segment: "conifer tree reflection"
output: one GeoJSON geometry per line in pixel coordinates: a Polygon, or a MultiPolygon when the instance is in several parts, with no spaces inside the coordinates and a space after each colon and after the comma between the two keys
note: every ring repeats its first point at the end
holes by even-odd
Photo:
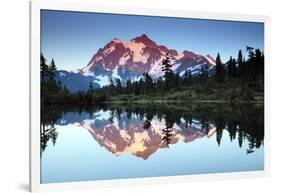
{"type": "Polygon", "coordinates": [[[148,130],[151,126],[151,121],[149,120],[145,120],[143,126],[144,130],[148,130]]]}
{"type": "Polygon", "coordinates": [[[223,135],[223,131],[225,128],[225,122],[223,117],[222,116],[218,116],[220,117],[216,118],[215,122],[216,128],[217,140],[218,146],[220,146],[222,137],[223,135]]]}
{"type": "Polygon", "coordinates": [[[143,127],[146,131],[147,130],[151,127],[151,121],[153,118],[153,113],[150,109],[146,114],[146,116],[145,114],[146,120],[145,119],[143,127]]]}
{"type": "Polygon", "coordinates": [[[230,138],[230,141],[235,140],[236,136],[237,128],[237,121],[229,121],[228,125],[228,129],[230,138]]]}
{"type": "Polygon", "coordinates": [[[221,146],[222,140],[229,140],[234,143],[238,142],[239,148],[247,144],[247,154],[252,153],[263,145],[264,135],[264,131],[263,108],[258,106],[244,104],[243,107],[228,108],[227,105],[214,108],[213,104],[207,105],[192,105],[187,104],[183,105],[173,104],[149,105],[131,104],[127,105],[111,104],[107,104],[100,106],[46,106],[42,108],[41,117],[41,154],[47,147],[48,141],[52,142],[55,146],[58,136],[56,129],[56,124],[60,124],[60,118],[68,113],[76,113],[81,116],[85,116],[85,112],[89,114],[88,118],[95,119],[96,117],[95,113],[101,110],[109,112],[108,122],[113,125],[114,121],[114,118],[121,120],[123,124],[139,121],[144,130],[150,130],[152,127],[151,121],[165,122],[164,128],[160,128],[162,135],[162,141],[168,148],[170,143],[171,144],[175,130],[174,128],[177,128],[177,132],[184,132],[189,135],[194,131],[201,129],[203,134],[208,135],[210,129],[216,133],[215,138],[217,141],[218,146],[221,146]],[[222,139],[223,135],[229,133],[229,138],[222,139]]]}
{"type": "Polygon", "coordinates": [[[113,123],[114,113],[114,111],[110,111],[110,115],[108,121],[111,123],[113,123]]]}
{"type": "Polygon", "coordinates": [[[242,129],[239,129],[238,132],[238,139],[239,147],[241,148],[243,145],[243,134],[244,136],[242,129]]]}
{"type": "Polygon", "coordinates": [[[51,140],[54,146],[56,143],[56,139],[57,141],[58,134],[55,127],[53,126],[55,125],[48,125],[42,124],[41,127],[41,155],[45,149],[46,149],[48,141],[51,140]]]}
{"type": "Polygon", "coordinates": [[[163,128],[162,130],[162,135],[163,133],[162,141],[166,144],[167,148],[171,142],[173,134],[174,129],[173,128],[175,121],[173,119],[173,114],[169,113],[170,114],[165,114],[166,128],[163,128]]]}
{"type": "Polygon", "coordinates": [[[45,107],[41,109],[41,115],[40,134],[40,150],[41,156],[47,147],[48,141],[51,140],[52,144],[55,145],[58,137],[58,134],[56,130],[55,125],[56,121],[60,118],[63,111],[58,111],[53,108],[54,107],[45,107]]]}
{"type": "Polygon", "coordinates": [[[122,109],[118,108],[116,110],[116,116],[119,122],[121,119],[122,109]]]}

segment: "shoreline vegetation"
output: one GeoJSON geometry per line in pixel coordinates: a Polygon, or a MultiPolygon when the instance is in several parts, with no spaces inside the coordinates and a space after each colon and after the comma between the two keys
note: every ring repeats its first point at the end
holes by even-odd
{"type": "Polygon", "coordinates": [[[241,105],[246,103],[253,104],[264,104],[264,55],[259,49],[255,49],[250,47],[246,47],[248,54],[247,61],[242,55],[242,51],[239,50],[237,59],[230,57],[229,61],[224,64],[221,61],[219,52],[216,58],[216,65],[211,69],[207,64],[201,67],[201,72],[196,76],[189,70],[185,71],[185,74],[181,76],[172,70],[171,60],[168,53],[161,64],[163,75],[154,80],[148,73],[144,73],[141,79],[133,82],[129,80],[125,83],[118,79],[110,79],[110,85],[95,89],[90,81],[88,91],[79,91],[75,93],[71,93],[68,89],[55,79],[56,71],[57,71],[54,59],[48,64],[42,53],[41,56],[41,105],[57,104],[82,105],[115,104],[132,104],[136,103],[140,104],[167,103],[228,103],[232,105],[241,105]]]}

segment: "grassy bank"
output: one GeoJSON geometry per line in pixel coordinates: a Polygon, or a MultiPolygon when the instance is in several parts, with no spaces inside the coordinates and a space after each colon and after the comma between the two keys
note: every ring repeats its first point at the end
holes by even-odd
{"type": "Polygon", "coordinates": [[[107,102],[112,103],[170,103],[184,102],[201,103],[231,103],[235,104],[250,103],[264,103],[264,97],[263,93],[253,92],[248,98],[240,95],[240,88],[232,88],[230,89],[215,89],[205,92],[198,92],[194,89],[185,89],[180,91],[178,90],[172,90],[168,92],[163,93],[140,95],[122,94],[115,96],[110,97],[107,102]]]}

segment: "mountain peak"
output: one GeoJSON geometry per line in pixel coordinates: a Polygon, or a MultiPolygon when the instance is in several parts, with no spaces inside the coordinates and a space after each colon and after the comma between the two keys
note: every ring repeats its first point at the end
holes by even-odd
{"type": "Polygon", "coordinates": [[[143,35],[138,36],[131,40],[135,40],[139,39],[144,40],[148,40],[153,41],[145,34],[141,34],[143,35]]]}
{"type": "Polygon", "coordinates": [[[145,34],[143,34],[139,37],[146,39],[151,39],[145,34]]]}
{"type": "Polygon", "coordinates": [[[156,47],[157,45],[154,41],[149,38],[146,34],[142,34],[142,35],[135,38],[130,41],[133,41],[137,43],[142,43],[148,46],[152,47],[156,47]]]}
{"type": "Polygon", "coordinates": [[[117,43],[121,42],[121,39],[117,38],[114,38],[110,41],[112,42],[116,42],[117,43]]]}

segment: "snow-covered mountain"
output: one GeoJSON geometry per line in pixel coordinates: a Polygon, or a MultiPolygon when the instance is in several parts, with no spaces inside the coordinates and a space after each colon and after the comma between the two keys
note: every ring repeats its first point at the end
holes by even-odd
{"type": "Polygon", "coordinates": [[[67,86],[71,91],[84,90],[87,85],[88,86],[90,81],[93,82],[96,87],[102,87],[110,83],[110,78],[119,78],[124,83],[128,80],[136,81],[141,77],[144,72],[148,72],[152,77],[156,78],[159,76],[163,75],[161,68],[161,62],[165,57],[167,53],[170,55],[173,70],[183,76],[186,70],[190,70],[194,74],[199,74],[202,65],[208,65],[211,70],[215,64],[215,60],[209,55],[204,56],[186,50],[180,53],[173,49],[170,49],[163,45],[159,45],[149,38],[147,35],[144,34],[129,41],[123,41],[117,38],[112,39],[111,41],[102,48],[97,51],[86,66],[72,72],[59,71],[57,74],[57,78],[62,84],[67,86]],[[72,86],[78,81],[80,86],[72,86]],[[77,80],[79,76],[81,80],[77,80]]]}

